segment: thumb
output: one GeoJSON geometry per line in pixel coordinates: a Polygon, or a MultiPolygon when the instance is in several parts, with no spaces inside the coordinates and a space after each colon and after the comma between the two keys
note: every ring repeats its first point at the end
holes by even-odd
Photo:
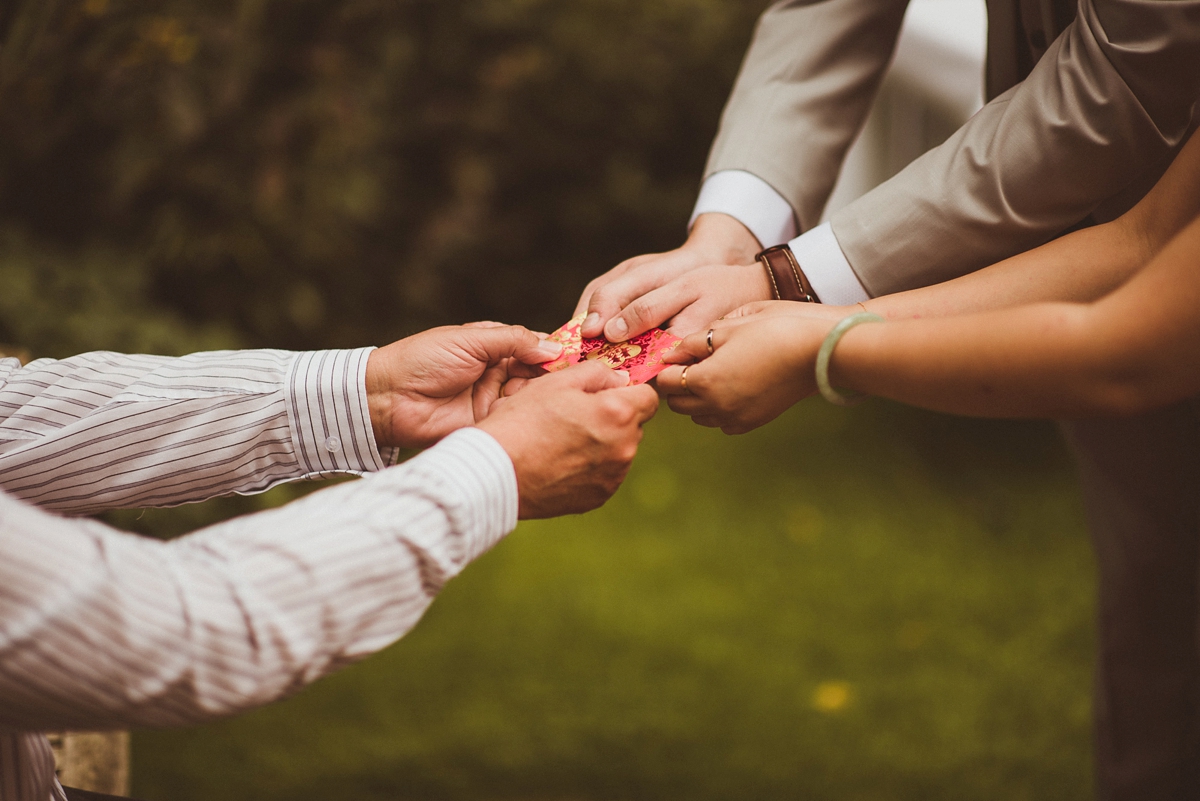
{"type": "Polygon", "coordinates": [[[560,344],[541,339],[535,334],[522,326],[495,326],[493,327],[475,327],[471,329],[471,334],[477,347],[482,351],[479,355],[491,365],[511,356],[526,364],[540,364],[555,358],[563,352],[560,344]]]}
{"type": "Polygon", "coordinates": [[[584,362],[552,375],[548,379],[557,380],[568,386],[591,393],[627,386],[629,381],[629,374],[624,371],[615,371],[604,365],[594,362],[584,362]]]}
{"type": "Polygon", "coordinates": [[[647,384],[642,384],[622,388],[615,390],[628,402],[632,405],[637,422],[639,426],[654,417],[659,407],[659,395],[647,384]]]}

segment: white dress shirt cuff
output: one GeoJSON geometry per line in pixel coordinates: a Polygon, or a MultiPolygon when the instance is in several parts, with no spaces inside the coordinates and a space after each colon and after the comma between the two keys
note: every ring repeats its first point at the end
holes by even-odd
{"type": "Polygon", "coordinates": [[[420,474],[426,487],[435,488],[438,496],[448,499],[442,503],[451,515],[453,527],[464,537],[465,558],[463,566],[488,550],[517,526],[519,497],[516,476],[510,457],[495,439],[478,428],[464,428],[451,434],[429,449],[404,464],[398,471],[415,471],[420,474]]]}
{"type": "Polygon", "coordinates": [[[724,213],[737,219],[752,232],[763,248],[784,243],[796,236],[797,226],[794,213],[789,203],[765,181],[752,173],[740,170],[726,170],[712,174],[704,181],[688,225],[689,231],[699,215],[714,212],[724,213]]]}
{"type": "Polygon", "coordinates": [[[793,239],[788,243],[813,290],[823,304],[832,305],[851,305],[868,300],[869,296],[851,267],[834,235],[830,224],[826,222],[793,239]]]}
{"type": "Polygon", "coordinates": [[[296,448],[296,455],[305,479],[340,473],[361,474],[380,470],[396,462],[396,449],[379,449],[374,439],[365,385],[366,365],[372,347],[350,350],[333,350],[298,353],[291,367],[288,384],[288,417],[296,448]]]}

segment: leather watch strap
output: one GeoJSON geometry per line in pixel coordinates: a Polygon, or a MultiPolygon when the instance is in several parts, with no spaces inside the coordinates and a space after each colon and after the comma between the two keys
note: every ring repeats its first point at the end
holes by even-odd
{"type": "Polygon", "coordinates": [[[759,253],[757,258],[764,266],[771,282],[773,293],[776,299],[804,302],[821,303],[813,290],[789,246],[785,244],[768,248],[759,253]]]}

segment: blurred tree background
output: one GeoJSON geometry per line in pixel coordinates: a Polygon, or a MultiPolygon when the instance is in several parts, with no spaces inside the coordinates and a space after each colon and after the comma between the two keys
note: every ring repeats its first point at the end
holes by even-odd
{"type": "MultiPolygon", "coordinates": [[[[390,650],[288,701],[231,722],[184,731],[135,733],[134,794],[150,801],[636,799],[1087,799],[1091,563],[1069,464],[1051,425],[957,421],[878,403],[847,412],[815,400],[748,437],[727,438],[665,412],[653,422],[626,487],[600,512],[526,525],[452,584],[419,629],[390,650]]],[[[45,357],[103,348],[176,354],[214,346],[311,348],[378,344],[431,325],[491,317],[549,330],[565,320],[585,282],[625,257],[678,245],[722,105],[764,0],[6,0],[0,3],[0,341],[45,357]]],[[[177,509],[113,513],[108,520],[143,533],[169,537],[223,517],[280,503],[304,490],[295,486],[177,509]]]]}
{"type": "Polygon", "coordinates": [[[177,352],[218,344],[304,348],[382,343],[433,324],[491,318],[553,328],[567,318],[585,281],[629,255],[678,245],[710,138],[761,0],[573,0],[149,0],[9,0],[0,49],[0,254],[6,291],[0,305],[0,338],[48,356],[101,347],[177,352]]]}

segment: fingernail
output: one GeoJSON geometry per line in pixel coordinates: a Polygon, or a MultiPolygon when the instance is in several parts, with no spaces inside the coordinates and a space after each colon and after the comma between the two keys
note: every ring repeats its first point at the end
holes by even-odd
{"type": "Polygon", "coordinates": [[[553,358],[559,356],[563,350],[563,344],[549,340],[540,340],[538,347],[539,350],[553,358]]]}
{"type": "Polygon", "coordinates": [[[588,329],[596,325],[600,319],[598,313],[590,313],[585,319],[581,328],[588,329]]]}
{"type": "Polygon", "coordinates": [[[608,323],[608,339],[611,341],[623,341],[628,331],[628,326],[624,320],[620,318],[616,318],[608,323]]]}
{"type": "Polygon", "coordinates": [[[630,375],[628,371],[622,370],[616,370],[615,373],[625,379],[626,385],[628,385],[630,381],[630,375]]]}

